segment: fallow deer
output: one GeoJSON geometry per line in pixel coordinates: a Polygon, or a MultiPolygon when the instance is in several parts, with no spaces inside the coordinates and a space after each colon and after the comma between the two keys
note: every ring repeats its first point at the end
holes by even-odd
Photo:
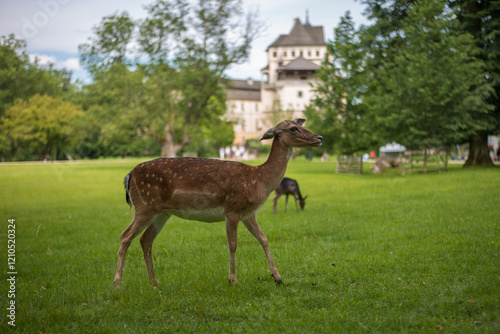
{"type": "Polygon", "coordinates": [[[133,239],[145,230],[140,239],[149,279],[152,284],[158,284],[153,266],[152,255],[152,246],[155,238],[160,232],[167,220],[173,215],[186,219],[207,222],[225,221],[230,258],[229,281],[236,285],[235,260],[235,253],[237,246],[237,229],[240,220],[259,242],[265,252],[271,273],[277,283],[282,283],[281,279],[268,247],[268,240],[257,223],[256,214],[268,197],[279,184],[284,176],[293,147],[308,147],[321,145],[323,141],[322,137],[303,128],[305,119],[297,119],[293,121],[283,121],[266,132],[260,140],[264,140],[274,138],[270,154],[266,162],[259,166],[251,166],[238,162],[196,158],[173,158],[157,159],[139,164],[125,177],[126,199],[130,207],[135,206],[135,215],[133,221],[122,233],[117,268],[114,283],[117,288],[121,287],[123,269],[127,250],[133,239]]]}
{"type": "Polygon", "coordinates": [[[277,201],[281,195],[286,195],[285,201],[284,212],[286,212],[286,208],[288,200],[288,195],[293,195],[295,201],[296,211],[299,211],[297,201],[299,201],[300,207],[303,210],[305,206],[305,201],[308,196],[302,197],[297,181],[289,178],[284,178],[280,184],[275,191],[275,197],[273,201],[273,214],[276,214],[277,210],[277,201]]]}

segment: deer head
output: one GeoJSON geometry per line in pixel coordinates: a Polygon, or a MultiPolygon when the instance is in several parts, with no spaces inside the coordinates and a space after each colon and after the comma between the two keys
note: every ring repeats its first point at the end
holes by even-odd
{"type": "Polygon", "coordinates": [[[292,121],[286,120],[281,122],[277,125],[266,132],[259,141],[275,138],[279,138],[280,143],[288,147],[301,147],[320,146],[323,141],[323,137],[315,134],[302,127],[306,120],[302,118],[298,118],[292,121]]]}
{"type": "Polygon", "coordinates": [[[306,194],[306,196],[300,199],[299,198],[299,203],[302,210],[304,209],[306,203],[305,201],[308,196],[306,194]]]}

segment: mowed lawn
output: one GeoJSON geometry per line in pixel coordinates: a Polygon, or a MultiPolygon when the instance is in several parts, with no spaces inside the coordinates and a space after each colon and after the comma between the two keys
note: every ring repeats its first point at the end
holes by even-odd
{"type": "Polygon", "coordinates": [[[236,259],[237,286],[228,283],[229,256],[224,223],[209,224],[171,218],[155,242],[153,249],[155,267],[160,286],[154,287],[149,284],[138,238],[131,244],[125,264],[122,290],[116,291],[113,285],[120,234],[133,219],[133,211],[127,215],[122,179],[140,160],[64,164],[0,165],[0,249],[0,265],[3,277],[0,287],[1,316],[0,333],[11,331],[6,315],[8,303],[7,232],[8,219],[16,219],[16,330],[20,333],[144,333],[184,332],[209,333],[308,333],[421,332],[500,333],[500,168],[464,169],[455,165],[446,173],[372,175],[366,165],[364,175],[335,175],[333,163],[290,161],[287,176],[297,179],[304,195],[309,195],[305,211],[296,212],[293,200],[289,200],[287,213],[283,213],[284,198],[279,201],[278,214],[272,215],[272,194],[256,218],[270,241],[270,248],[284,283],[277,286],[270,275],[262,248],[243,225],[239,226],[236,259]]]}

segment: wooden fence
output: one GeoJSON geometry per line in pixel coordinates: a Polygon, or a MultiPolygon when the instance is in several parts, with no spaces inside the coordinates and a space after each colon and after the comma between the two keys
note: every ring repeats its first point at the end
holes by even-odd
{"type": "Polygon", "coordinates": [[[433,170],[439,171],[448,169],[448,160],[449,156],[447,151],[439,148],[428,150],[415,150],[406,152],[405,157],[406,162],[403,168],[403,172],[425,172],[433,170]]]}
{"type": "Polygon", "coordinates": [[[362,174],[362,167],[363,163],[362,161],[362,157],[352,156],[339,155],[337,160],[336,173],[341,174],[362,174]]]}

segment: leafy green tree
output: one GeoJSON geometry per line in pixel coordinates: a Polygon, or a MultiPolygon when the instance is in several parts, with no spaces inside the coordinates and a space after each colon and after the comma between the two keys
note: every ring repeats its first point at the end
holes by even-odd
{"type": "Polygon", "coordinates": [[[363,67],[365,60],[364,53],[360,46],[359,37],[349,12],[347,12],[335,30],[335,39],[328,44],[328,56],[317,73],[318,80],[314,87],[315,97],[305,111],[310,127],[317,132],[322,134],[325,139],[327,149],[337,149],[344,154],[351,154],[369,147],[371,139],[368,127],[370,120],[361,99],[364,88],[363,67]],[[329,61],[330,56],[334,61],[329,61]]]}
{"type": "MultiPolygon", "coordinates": [[[[137,63],[130,67],[130,70],[144,75],[142,82],[143,95],[138,101],[137,108],[128,109],[132,112],[126,114],[130,124],[135,124],[137,133],[151,137],[160,145],[162,156],[174,156],[193,139],[192,134],[199,132],[201,126],[209,120],[212,124],[224,114],[225,109],[216,106],[224,102],[225,92],[222,87],[224,73],[231,65],[239,63],[247,59],[251,43],[258,33],[259,26],[254,14],[248,14],[245,19],[241,7],[241,1],[214,0],[208,1],[199,1],[195,4],[185,0],[160,0],[145,7],[149,16],[138,23],[138,44],[137,63]]],[[[82,62],[92,69],[94,77],[106,76],[111,64],[126,64],[130,61],[126,51],[132,41],[133,21],[124,14],[104,18],[100,25],[94,29],[94,37],[90,39],[90,43],[81,46],[82,62]]]]}
{"type": "Polygon", "coordinates": [[[485,62],[488,82],[493,86],[495,93],[488,96],[487,101],[494,106],[493,112],[486,114],[479,111],[471,115],[479,122],[485,125],[469,137],[469,156],[465,166],[480,165],[490,165],[493,163],[489,155],[487,137],[491,134],[498,134],[500,131],[500,19],[500,1],[496,0],[447,0],[452,8],[456,8],[457,17],[461,23],[461,28],[472,35],[479,51],[476,57],[485,62]]]}
{"type": "Polygon", "coordinates": [[[70,81],[70,72],[57,70],[50,66],[42,66],[39,64],[30,62],[28,54],[26,50],[26,42],[15,38],[12,33],[10,36],[0,36],[0,117],[4,114],[5,110],[12,106],[17,99],[27,99],[36,94],[54,96],[52,97],[60,96],[71,88],[70,81]]]}
{"type": "Polygon", "coordinates": [[[491,92],[491,86],[486,83],[483,62],[474,57],[475,47],[471,36],[462,32],[459,28],[458,23],[451,12],[446,12],[444,1],[437,0],[422,0],[407,11],[407,17],[400,22],[400,29],[393,33],[393,38],[398,40],[391,49],[393,57],[392,62],[384,64],[383,68],[378,70],[377,89],[365,97],[365,101],[377,116],[388,137],[412,148],[425,148],[450,145],[462,141],[486,125],[474,117],[473,113],[489,114],[491,107],[485,100],[491,92]]]}
{"type": "Polygon", "coordinates": [[[89,38],[89,42],[79,45],[80,57],[82,64],[86,65],[89,70],[97,75],[99,71],[106,70],[108,66],[115,64],[123,64],[128,62],[127,53],[127,49],[132,40],[132,36],[135,24],[126,11],[119,14],[117,13],[109,16],[105,16],[101,21],[100,25],[94,27],[93,32],[94,36],[89,38]]]}
{"type": "Polygon", "coordinates": [[[193,4],[185,0],[173,0],[171,1],[158,1],[146,7],[149,15],[140,25],[140,37],[138,41],[142,51],[148,58],[147,70],[149,79],[148,90],[153,98],[147,103],[149,117],[155,120],[155,127],[151,132],[162,146],[162,156],[173,156],[192,140],[192,135],[198,131],[203,122],[209,121],[214,125],[225,112],[225,108],[218,108],[214,101],[224,105],[223,74],[232,65],[247,60],[251,43],[258,33],[259,25],[254,14],[248,14],[245,20],[241,11],[241,1],[224,1],[220,0],[202,1],[193,4]]]}
{"type": "Polygon", "coordinates": [[[144,83],[146,79],[145,73],[139,68],[132,70],[125,65],[117,63],[109,66],[105,71],[96,72],[93,83],[83,87],[79,99],[74,101],[79,103],[85,111],[77,126],[77,133],[80,139],[76,149],[79,156],[95,158],[102,156],[138,155],[159,154],[159,146],[155,144],[153,140],[147,136],[148,130],[143,127],[144,120],[147,116],[144,101],[148,98],[146,88],[144,83]]]}
{"type": "Polygon", "coordinates": [[[49,96],[43,96],[36,94],[27,101],[19,99],[6,111],[0,125],[0,132],[5,133],[5,139],[10,143],[12,151],[21,151],[26,150],[29,152],[33,151],[37,153],[39,159],[48,158],[51,154],[55,161],[61,151],[67,153],[75,145],[75,138],[73,135],[74,127],[74,123],[82,114],[80,107],[68,102],[63,101],[61,98],[53,98],[49,96]]]}

